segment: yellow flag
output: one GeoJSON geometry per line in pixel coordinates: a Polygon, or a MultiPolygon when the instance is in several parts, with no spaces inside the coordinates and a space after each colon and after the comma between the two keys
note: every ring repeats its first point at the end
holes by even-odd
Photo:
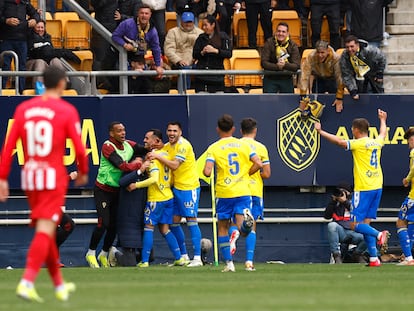
{"type": "Polygon", "coordinates": [[[197,159],[196,163],[197,167],[197,171],[199,178],[200,179],[204,181],[208,184],[210,184],[212,178],[205,176],[203,172],[206,161],[207,155],[207,151],[206,151],[197,159]]]}

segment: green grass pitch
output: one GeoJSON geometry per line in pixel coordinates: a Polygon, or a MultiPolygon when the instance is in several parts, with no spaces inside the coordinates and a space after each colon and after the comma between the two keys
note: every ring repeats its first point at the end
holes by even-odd
{"type": "Polygon", "coordinates": [[[0,310],[7,311],[28,310],[32,311],[59,310],[133,310],[142,311],[163,310],[167,311],[180,310],[267,310],[278,311],[289,310],[302,311],[365,310],[369,311],[392,310],[414,310],[414,267],[399,267],[392,264],[386,264],[377,268],[370,268],[356,264],[331,265],[327,264],[256,264],[256,272],[246,272],[242,264],[236,264],[236,273],[222,273],[223,263],[219,267],[207,266],[198,268],[172,267],[161,265],[153,265],[146,269],[128,268],[95,269],[85,268],[63,268],[65,280],[76,282],[77,289],[68,302],[62,303],[55,299],[51,282],[45,269],[42,270],[36,282],[36,288],[40,296],[45,299],[45,303],[41,304],[23,301],[15,296],[15,289],[22,273],[22,269],[0,270],[0,310]]]}

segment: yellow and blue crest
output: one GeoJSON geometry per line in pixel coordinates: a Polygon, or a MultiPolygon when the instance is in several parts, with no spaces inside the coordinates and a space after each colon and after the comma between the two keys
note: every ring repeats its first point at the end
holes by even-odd
{"type": "Polygon", "coordinates": [[[299,172],[307,168],[315,160],[320,148],[320,137],[314,128],[314,124],[320,121],[312,116],[306,119],[301,119],[301,112],[298,108],[277,120],[277,148],[280,156],[284,163],[292,169],[299,172]]]}

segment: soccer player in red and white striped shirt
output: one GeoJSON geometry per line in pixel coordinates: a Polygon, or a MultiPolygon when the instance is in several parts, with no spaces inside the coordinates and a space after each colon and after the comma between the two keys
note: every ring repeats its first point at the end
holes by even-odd
{"type": "Polygon", "coordinates": [[[21,172],[21,187],[26,192],[31,212],[31,225],[35,227],[35,233],[28,251],[25,271],[16,291],[19,297],[32,301],[42,302],[34,287],[34,283],[42,265],[45,263],[55,287],[56,298],[63,301],[67,300],[70,293],[76,289],[74,283],[64,283],[59,266],[59,255],[55,240],[56,228],[60,221],[68,184],[67,171],[63,162],[66,145],[66,139],[71,139],[75,148],[79,174],[74,185],[85,185],[88,180],[88,163],[85,148],[81,141],[80,122],[78,112],[72,105],[60,98],[62,92],[66,87],[66,79],[65,72],[52,66],[45,70],[44,74],[45,94],[23,102],[17,107],[14,116],[14,122],[7,137],[1,154],[0,171],[0,201],[6,201],[9,194],[9,189],[7,180],[11,167],[13,152],[16,147],[17,140],[21,139],[24,152],[24,165],[21,172]]]}

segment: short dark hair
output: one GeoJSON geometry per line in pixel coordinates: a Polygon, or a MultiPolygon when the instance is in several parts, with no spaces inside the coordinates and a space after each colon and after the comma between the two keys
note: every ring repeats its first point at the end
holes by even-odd
{"type": "Polygon", "coordinates": [[[59,83],[62,79],[66,79],[66,72],[60,68],[59,68],[55,66],[49,66],[44,70],[43,75],[44,84],[47,89],[51,89],[56,88],[59,83]]]}
{"type": "Polygon", "coordinates": [[[168,121],[167,127],[171,125],[178,126],[180,130],[182,130],[182,126],[180,122],[178,121],[170,121],[169,123],[168,121]]]}
{"type": "Polygon", "coordinates": [[[155,136],[161,140],[162,142],[163,138],[163,135],[161,131],[162,130],[157,129],[153,128],[155,129],[150,129],[149,132],[152,132],[154,136],[155,136]]]}
{"type": "Polygon", "coordinates": [[[152,10],[150,6],[146,4],[142,3],[138,6],[137,11],[138,13],[141,9],[145,8],[146,9],[150,9],[152,13],[152,10]]]}
{"type": "Polygon", "coordinates": [[[251,134],[256,127],[257,129],[257,122],[254,118],[248,117],[250,118],[244,118],[241,122],[241,128],[242,134],[251,134]]]}
{"type": "Polygon", "coordinates": [[[122,124],[122,122],[118,121],[113,121],[109,124],[108,129],[108,131],[112,131],[114,129],[115,125],[122,124]]]}
{"type": "Polygon", "coordinates": [[[364,118],[355,118],[352,123],[352,127],[357,129],[362,133],[368,133],[370,124],[368,120],[364,118]]]}
{"type": "Polygon", "coordinates": [[[414,128],[411,128],[407,129],[407,130],[404,135],[404,139],[408,140],[411,136],[414,136],[414,128]]]}
{"type": "Polygon", "coordinates": [[[224,132],[228,132],[233,128],[234,124],[234,122],[232,116],[228,114],[224,114],[218,119],[217,124],[218,128],[222,131],[224,132]]]}
{"type": "Polygon", "coordinates": [[[350,35],[346,37],[344,41],[344,44],[348,43],[352,41],[355,41],[355,43],[359,44],[359,39],[354,35],[350,35]]]}
{"type": "Polygon", "coordinates": [[[289,32],[289,25],[285,22],[279,22],[276,28],[276,30],[279,26],[283,26],[286,27],[289,32]]]}

